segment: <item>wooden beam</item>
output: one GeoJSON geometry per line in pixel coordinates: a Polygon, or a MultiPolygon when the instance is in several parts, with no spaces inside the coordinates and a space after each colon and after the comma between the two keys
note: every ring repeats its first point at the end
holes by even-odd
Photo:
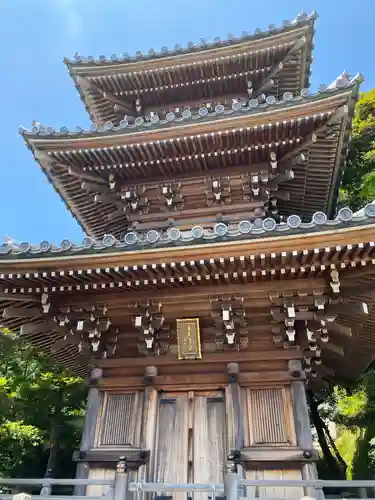
{"type": "Polygon", "coordinates": [[[52,320],[50,321],[45,321],[26,324],[21,326],[20,331],[20,336],[28,336],[36,334],[49,332],[54,328],[55,324],[52,320]]]}
{"type": "Polygon", "coordinates": [[[40,303],[40,296],[38,295],[16,294],[18,293],[8,293],[0,292],[0,301],[21,302],[36,302],[40,303]]]}
{"type": "Polygon", "coordinates": [[[34,308],[18,307],[9,307],[4,309],[3,314],[3,318],[28,318],[26,317],[34,318],[39,316],[43,316],[43,312],[40,308],[32,307],[34,308]]]}
{"type": "Polygon", "coordinates": [[[113,367],[145,367],[151,364],[154,366],[192,364],[197,367],[202,364],[208,364],[228,362],[238,362],[265,361],[276,360],[303,359],[303,352],[297,348],[291,348],[287,350],[283,350],[239,352],[226,352],[224,356],[223,353],[206,353],[203,360],[187,360],[181,361],[177,359],[177,355],[167,354],[163,356],[148,355],[142,358],[110,358],[96,361],[96,365],[103,368],[113,367]]]}
{"type": "Polygon", "coordinates": [[[284,67],[286,62],[288,62],[294,53],[301,49],[306,43],[306,37],[303,36],[297,40],[293,46],[287,52],[281,61],[274,65],[270,72],[263,78],[252,95],[253,98],[255,98],[264,92],[268,87],[270,80],[277,76],[284,67]]]}
{"type": "Polygon", "coordinates": [[[112,93],[108,91],[103,90],[101,87],[81,76],[76,76],[76,80],[78,85],[83,89],[89,92],[94,91],[98,92],[102,95],[104,99],[108,100],[110,103],[118,106],[122,108],[129,114],[135,113],[135,110],[131,104],[125,100],[117,97],[112,93]]]}
{"type": "MultiPolygon", "coordinates": [[[[179,181],[180,182],[187,181],[198,182],[204,179],[227,177],[231,177],[245,175],[257,174],[261,172],[269,172],[270,168],[269,164],[264,162],[265,163],[243,164],[231,166],[223,168],[214,168],[207,170],[197,172],[192,175],[192,173],[185,173],[171,174],[171,179],[175,182],[179,181]]],[[[126,190],[128,188],[132,188],[136,185],[142,184],[144,186],[154,185],[160,183],[164,183],[168,180],[165,175],[150,175],[144,180],[139,178],[117,184],[118,189],[126,190]]],[[[212,156],[213,160],[215,157],[213,154],[212,156]]]]}
{"type": "Polygon", "coordinates": [[[91,174],[87,172],[72,166],[63,164],[56,162],[54,163],[58,165],[58,166],[67,169],[68,174],[74,177],[76,177],[80,179],[84,179],[88,181],[104,185],[108,185],[108,182],[97,174],[91,174]]]}

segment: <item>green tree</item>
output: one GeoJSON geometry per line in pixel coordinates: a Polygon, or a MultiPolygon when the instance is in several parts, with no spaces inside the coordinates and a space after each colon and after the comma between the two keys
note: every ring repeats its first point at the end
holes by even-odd
{"type": "Polygon", "coordinates": [[[68,477],[74,473],[74,465],[71,460],[72,450],[78,446],[86,396],[86,389],[81,379],[74,377],[47,357],[34,350],[9,332],[3,332],[0,338],[0,475],[16,477],[42,477],[48,469],[53,476],[68,477]]]}
{"type": "Polygon", "coordinates": [[[362,93],[356,105],[353,123],[352,137],[349,148],[346,165],[342,181],[340,192],[340,205],[349,205],[353,210],[357,210],[367,203],[375,200],[375,88],[367,92],[362,93]]]}

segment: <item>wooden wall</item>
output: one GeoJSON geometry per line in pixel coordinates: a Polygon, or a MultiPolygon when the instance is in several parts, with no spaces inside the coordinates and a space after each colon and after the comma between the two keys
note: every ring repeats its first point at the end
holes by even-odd
{"type": "MultiPolygon", "coordinates": [[[[131,449],[149,449],[151,453],[149,465],[141,466],[133,480],[155,481],[177,483],[193,482],[208,483],[222,483],[224,466],[228,452],[233,448],[236,429],[232,395],[233,383],[217,390],[193,390],[161,391],[150,387],[137,391],[101,390],[101,402],[92,449],[127,451],[131,449]]],[[[301,470],[298,465],[293,468],[281,462],[277,465],[266,462],[278,461],[286,449],[295,450],[297,445],[290,384],[281,384],[277,387],[240,387],[240,395],[243,429],[243,450],[247,450],[249,456],[259,457],[259,463],[253,465],[249,463],[244,474],[247,479],[275,479],[286,478],[301,479],[301,470]]],[[[271,492],[269,488],[249,492],[262,496],[286,498],[286,492],[279,489],[271,492]]],[[[90,477],[107,477],[115,472],[102,469],[91,469],[90,477]]],[[[295,489],[288,492],[288,498],[303,497],[301,491],[295,489]]],[[[207,499],[207,494],[195,494],[196,499],[207,499]]],[[[173,495],[178,500],[186,499],[186,494],[173,495]]]]}

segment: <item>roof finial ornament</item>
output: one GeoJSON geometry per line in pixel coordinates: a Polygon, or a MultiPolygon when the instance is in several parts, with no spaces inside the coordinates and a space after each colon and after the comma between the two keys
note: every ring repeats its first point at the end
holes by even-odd
{"type": "Polygon", "coordinates": [[[350,83],[350,74],[345,70],[327,87],[330,91],[331,90],[344,87],[350,83]]]}
{"type": "Polygon", "coordinates": [[[305,20],[309,17],[305,11],[301,11],[292,22],[292,24],[297,24],[305,20]]]}

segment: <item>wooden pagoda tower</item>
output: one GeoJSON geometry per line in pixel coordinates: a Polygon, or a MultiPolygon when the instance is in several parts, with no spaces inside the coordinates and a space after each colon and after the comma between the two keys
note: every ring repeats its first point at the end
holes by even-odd
{"type": "MultiPolygon", "coordinates": [[[[254,34],[196,44],[142,54],[94,58],[77,56],[65,63],[93,123],[91,130],[57,130],[40,125],[21,132],[33,156],[87,235],[79,245],[65,239],[56,247],[46,240],[37,245],[7,241],[0,249],[1,306],[4,325],[82,377],[89,377],[90,391],[81,448],[77,455],[79,477],[105,477],[113,475],[118,457],[125,456],[134,481],[221,483],[228,456],[247,478],[314,478],[316,469],[305,390],[325,391],[335,382],[348,383],[365,371],[374,358],[375,204],[356,215],[348,208],[335,208],[361,76],[342,75],[313,94],[309,89],[315,13],[254,34]]],[[[283,492],[285,497],[303,495],[296,490],[283,492]]]]}

